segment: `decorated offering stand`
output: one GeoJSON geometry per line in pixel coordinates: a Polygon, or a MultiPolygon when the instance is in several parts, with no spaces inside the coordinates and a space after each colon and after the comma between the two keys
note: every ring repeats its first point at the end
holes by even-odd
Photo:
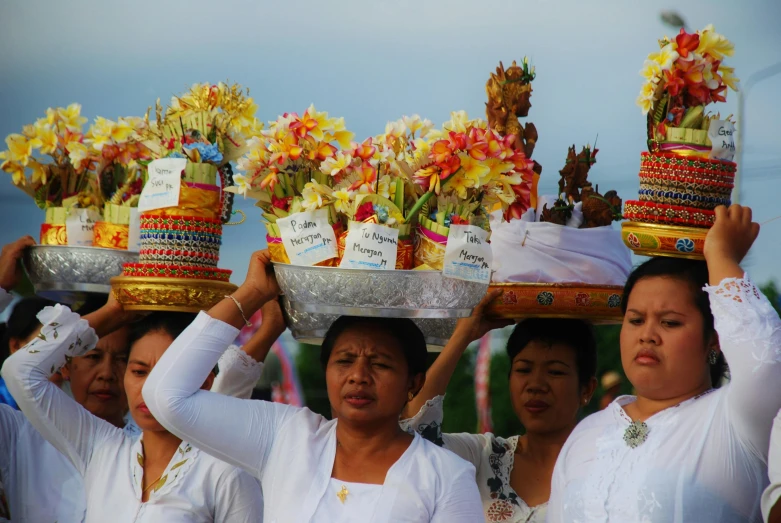
{"type": "Polygon", "coordinates": [[[659,41],[660,50],[649,55],[640,74],[646,79],[637,102],[647,116],[648,152],[641,153],[640,185],[638,200],[626,201],[622,236],[625,243],[637,254],[703,259],[704,238],[714,219],[713,209],[720,205],[729,205],[737,165],[732,161],[735,149],[733,124],[729,116],[723,121],[720,116],[706,113],[706,105],[726,101],[727,89],[737,90],[738,79],[734,75],[734,69],[723,64],[724,57],[733,55],[734,45],[708,25],[704,30],[689,34],[683,28],[674,39],[665,38],[659,41]]]}

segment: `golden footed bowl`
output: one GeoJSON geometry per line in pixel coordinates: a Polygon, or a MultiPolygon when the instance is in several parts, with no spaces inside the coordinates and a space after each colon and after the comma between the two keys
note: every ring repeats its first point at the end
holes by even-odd
{"type": "Polygon", "coordinates": [[[606,286],[575,283],[511,283],[491,283],[489,290],[500,289],[504,292],[489,305],[485,313],[491,317],[509,319],[520,319],[532,317],[543,318],[573,318],[587,320],[602,324],[621,323],[623,315],[621,309],[623,290],[622,286],[606,286]]]}
{"type": "Polygon", "coordinates": [[[193,313],[209,309],[237,289],[236,285],[226,282],[211,280],[182,278],[136,277],[121,276],[110,279],[112,290],[118,300],[126,310],[149,311],[188,312],[193,313]]]}
{"type": "Polygon", "coordinates": [[[704,259],[703,251],[706,235],[710,229],[704,228],[690,227],[650,223],[630,222],[622,222],[622,240],[636,255],[677,257],[682,258],[700,260],[704,259]]]}

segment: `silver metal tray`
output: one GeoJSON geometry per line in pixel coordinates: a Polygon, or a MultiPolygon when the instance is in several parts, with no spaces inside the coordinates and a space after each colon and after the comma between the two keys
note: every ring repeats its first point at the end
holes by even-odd
{"type": "Polygon", "coordinates": [[[342,269],[341,268],[298,266],[274,262],[274,269],[281,289],[294,309],[301,312],[335,315],[423,318],[452,318],[467,317],[486,293],[489,285],[444,277],[440,271],[342,269]]]}
{"type": "Polygon", "coordinates": [[[41,296],[58,302],[73,303],[85,298],[88,294],[107,294],[111,291],[110,279],[121,274],[123,263],[133,263],[138,261],[138,252],[94,247],[62,246],[56,245],[37,245],[26,249],[23,258],[23,266],[37,294],[41,296]]]}

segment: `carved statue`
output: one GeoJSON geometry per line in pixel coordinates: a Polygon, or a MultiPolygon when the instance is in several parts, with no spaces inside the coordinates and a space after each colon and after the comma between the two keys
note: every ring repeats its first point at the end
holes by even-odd
{"type": "Polygon", "coordinates": [[[588,228],[608,225],[614,220],[620,220],[622,201],[615,191],[608,191],[604,196],[599,193],[598,185],[595,189],[588,180],[588,174],[591,167],[596,161],[595,157],[598,150],[585,146],[579,154],[575,154],[575,145],[569,148],[566,162],[564,168],[560,172],[559,190],[560,196],[553,208],[544,207],[540,216],[541,221],[563,225],[568,221],[572,214],[576,203],[582,202],[581,210],[583,214],[583,222],[579,228],[588,228]]]}
{"type": "MultiPolygon", "coordinates": [[[[503,135],[511,134],[515,136],[515,146],[524,151],[527,158],[531,158],[538,138],[537,130],[533,123],[529,122],[524,125],[517,119],[527,117],[531,104],[530,99],[532,91],[531,83],[536,75],[534,67],[529,68],[528,59],[524,58],[521,67],[515,62],[506,70],[501,62],[486,84],[486,91],[488,98],[486,105],[486,113],[489,127],[503,135]]],[[[533,169],[537,174],[541,173],[542,167],[535,160],[533,169]]]]}

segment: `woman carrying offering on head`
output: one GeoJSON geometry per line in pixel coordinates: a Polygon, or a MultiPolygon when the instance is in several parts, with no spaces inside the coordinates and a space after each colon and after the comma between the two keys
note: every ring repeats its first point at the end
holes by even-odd
{"type": "Polygon", "coordinates": [[[142,391],[148,408],[165,427],[212,455],[241,467],[261,480],[265,501],[265,522],[398,522],[472,523],[483,518],[472,465],[417,436],[411,436],[399,428],[399,416],[407,402],[420,390],[424,380],[426,348],[422,332],[408,319],[339,318],[328,332],[322,350],[328,394],[335,417],[331,422],[307,409],[261,401],[239,400],[201,391],[199,385],[241,327],[264,302],[275,300],[279,292],[267,250],[253,254],[246,281],[234,294],[197,318],[159,361],[142,391]]]}
{"type": "Polygon", "coordinates": [[[781,321],[771,305],[738,266],[759,234],[750,209],[735,205],[716,209],[716,219],[707,236],[704,249],[706,262],[655,258],[636,268],[625,285],[625,314],[620,339],[622,363],[625,374],[637,392],[637,396],[620,396],[606,409],[588,417],[576,427],[561,452],[554,473],[548,518],[550,522],[589,521],[643,521],[648,523],[761,521],[759,497],[767,482],[766,461],[772,421],[781,404],[781,321]],[[724,369],[723,360],[729,362],[731,381],[718,388],[724,369]]]}
{"type": "MultiPolygon", "coordinates": [[[[9,358],[2,367],[2,375],[23,413],[35,429],[75,467],[86,494],[85,522],[164,521],[232,522],[256,522],[262,520],[262,495],[257,481],[246,473],[212,457],[165,430],[150,413],[141,396],[141,390],[148,374],[174,339],[193,320],[193,315],[178,313],[155,313],[132,325],[128,337],[129,352],[122,355],[122,387],[115,392],[109,387],[108,374],[116,375],[116,368],[103,363],[110,348],[101,349],[101,343],[133,319],[112,297],[104,307],[82,318],[61,305],[44,309],[38,316],[43,327],[36,338],[9,358]],[[47,378],[67,363],[71,380],[79,376],[95,376],[91,383],[87,380],[74,392],[75,402],[47,378]],[[108,416],[109,412],[101,413],[101,405],[116,396],[125,397],[123,409],[130,409],[136,430],[120,429],[122,416],[108,416]]],[[[211,387],[215,375],[210,371],[201,383],[205,389],[211,387]]],[[[232,372],[232,388],[242,378],[240,373],[232,372]]],[[[253,382],[249,382],[243,393],[249,396],[253,382]]]]}
{"type": "Polygon", "coordinates": [[[460,320],[449,342],[429,369],[423,389],[408,405],[404,415],[412,417],[401,422],[402,427],[421,433],[474,465],[486,521],[513,523],[523,522],[544,523],[550,491],[550,481],[558,453],[577,422],[579,410],[588,403],[596,386],[596,344],[592,327],[584,321],[565,319],[528,319],[517,325],[507,343],[506,348],[511,364],[509,387],[513,409],[526,430],[526,434],[505,439],[491,434],[441,434],[445,390],[459,360],[469,344],[493,328],[504,326],[508,321],[483,319],[483,309],[502,292],[492,290],[476,308],[471,317],[460,320]]]}

